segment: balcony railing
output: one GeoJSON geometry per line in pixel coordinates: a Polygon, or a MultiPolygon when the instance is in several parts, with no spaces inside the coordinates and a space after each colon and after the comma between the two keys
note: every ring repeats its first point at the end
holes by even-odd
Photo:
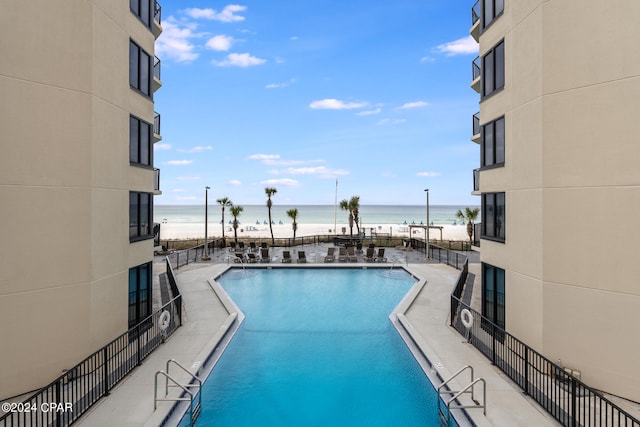
{"type": "Polygon", "coordinates": [[[480,18],[480,0],[478,0],[473,6],[471,11],[472,15],[472,26],[476,24],[476,22],[478,22],[480,18]]]}
{"type": "Polygon", "coordinates": [[[478,57],[477,57],[473,60],[472,65],[472,81],[474,81],[480,77],[481,75],[481,63],[479,55],[478,57]]]}
{"type": "Polygon", "coordinates": [[[479,192],[480,190],[480,174],[479,176],[480,169],[478,168],[473,170],[473,191],[475,192],[479,192]]]}
{"type": "Polygon", "coordinates": [[[161,124],[160,118],[160,114],[156,112],[154,112],[154,116],[153,133],[156,135],[161,135],[160,128],[160,122],[161,124]]]}
{"type": "Polygon", "coordinates": [[[154,190],[156,191],[160,191],[160,169],[156,168],[154,170],[154,190]]]}
{"type": "Polygon", "coordinates": [[[480,113],[478,112],[473,115],[473,122],[472,127],[473,131],[472,135],[476,135],[480,134],[480,119],[479,115],[480,113]]]}
{"type": "Polygon", "coordinates": [[[161,8],[160,4],[156,1],[154,3],[154,21],[156,21],[160,26],[161,22],[161,8]]]}
{"type": "Polygon", "coordinates": [[[156,79],[161,80],[161,63],[160,59],[156,56],[154,56],[154,61],[153,74],[156,79]]]}

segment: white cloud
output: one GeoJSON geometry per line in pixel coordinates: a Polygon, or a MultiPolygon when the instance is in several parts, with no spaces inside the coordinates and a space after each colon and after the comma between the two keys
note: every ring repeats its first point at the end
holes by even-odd
{"type": "Polygon", "coordinates": [[[441,175],[441,174],[437,172],[433,172],[427,171],[425,172],[419,172],[415,175],[422,177],[436,177],[441,175]]]}
{"type": "Polygon", "coordinates": [[[404,123],[407,121],[404,119],[382,119],[375,124],[381,126],[384,125],[395,125],[404,123]]]}
{"type": "Polygon", "coordinates": [[[223,35],[216,35],[208,40],[205,45],[207,48],[212,49],[218,51],[228,51],[231,47],[234,40],[231,36],[223,35]]]}
{"type": "Polygon", "coordinates": [[[324,177],[333,177],[347,175],[351,172],[341,169],[331,169],[324,166],[320,166],[318,167],[289,168],[283,172],[294,175],[318,175],[324,177]]]}
{"type": "Polygon", "coordinates": [[[253,154],[248,157],[248,159],[255,160],[272,160],[279,159],[281,155],[277,154],[253,154]]]}
{"type": "Polygon", "coordinates": [[[241,181],[237,180],[229,180],[228,183],[229,184],[233,186],[239,186],[241,185],[241,181]]]}
{"type": "Polygon", "coordinates": [[[340,100],[334,99],[325,99],[321,100],[314,101],[308,106],[312,109],[333,109],[337,110],[348,109],[356,109],[365,107],[369,104],[362,102],[345,102],[340,100]]]}
{"type": "Polygon", "coordinates": [[[447,56],[464,55],[473,54],[477,54],[479,50],[479,46],[477,42],[470,35],[454,41],[442,44],[436,47],[436,51],[447,54],[447,56]]]}
{"type": "Polygon", "coordinates": [[[289,86],[296,82],[296,79],[293,78],[289,80],[284,82],[278,83],[271,83],[266,85],[265,88],[268,89],[272,89],[288,87],[289,86]]]}
{"type": "Polygon", "coordinates": [[[404,109],[411,109],[424,107],[430,104],[424,101],[414,101],[416,102],[412,102],[406,103],[399,108],[404,109]]]}
{"type": "Polygon", "coordinates": [[[363,111],[356,113],[356,115],[361,116],[365,116],[376,115],[382,112],[381,108],[378,108],[374,110],[369,110],[363,111]]]}
{"type": "Polygon", "coordinates": [[[165,143],[157,143],[155,144],[154,145],[154,150],[158,151],[165,150],[169,150],[173,147],[169,144],[165,143]]]}
{"type": "Polygon", "coordinates": [[[221,67],[240,67],[245,68],[247,67],[260,65],[266,62],[266,60],[253,56],[248,53],[244,53],[240,54],[236,53],[230,53],[224,60],[220,61],[212,61],[212,64],[221,67]]]}
{"type": "Polygon", "coordinates": [[[190,40],[202,36],[196,32],[197,24],[189,23],[178,23],[172,16],[162,22],[163,30],[155,45],[155,54],[163,60],[172,60],[176,62],[190,62],[198,58],[199,54],[195,52],[195,46],[190,40]]]}
{"type": "Polygon", "coordinates": [[[290,39],[291,41],[295,41],[299,39],[299,37],[297,36],[291,36],[290,39]]]}
{"type": "Polygon", "coordinates": [[[189,149],[180,149],[176,150],[179,152],[188,153],[199,153],[213,150],[213,146],[196,146],[189,149]]]}
{"type": "Polygon", "coordinates": [[[164,162],[164,164],[169,165],[174,165],[181,166],[190,165],[194,162],[191,160],[172,160],[170,161],[164,162]]]}
{"type": "Polygon", "coordinates": [[[234,22],[243,21],[246,17],[235,14],[237,13],[245,11],[248,7],[239,5],[227,5],[219,12],[210,8],[200,9],[202,8],[188,8],[183,11],[186,15],[196,19],[202,19],[215,20],[223,22],[234,22]]]}
{"type": "Polygon", "coordinates": [[[284,179],[271,179],[259,182],[262,185],[278,186],[293,187],[298,187],[301,185],[300,182],[292,179],[286,178],[282,178],[284,179]]]}
{"type": "Polygon", "coordinates": [[[427,56],[424,56],[420,58],[420,62],[424,63],[428,63],[435,62],[435,59],[431,57],[427,56]]]}

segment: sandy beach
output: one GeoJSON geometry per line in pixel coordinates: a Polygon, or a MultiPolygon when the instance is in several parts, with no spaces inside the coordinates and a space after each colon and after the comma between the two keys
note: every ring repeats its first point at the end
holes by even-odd
{"type": "MultiPolygon", "coordinates": [[[[180,223],[162,222],[160,236],[162,240],[204,238],[204,223],[180,223]]],[[[425,231],[420,228],[410,229],[408,225],[390,224],[364,224],[363,228],[367,236],[373,233],[396,236],[409,237],[411,232],[411,237],[424,238],[425,231]]],[[[469,240],[466,225],[435,225],[430,228],[429,235],[430,239],[464,241],[469,240]]],[[[349,235],[349,229],[348,224],[336,224],[337,234],[333,229],[333,224],[298,224],[296,237],[328,234],[349,235]]],[[[268,224],[241,224],[238,228],[238,237],[249,238],[266,238],[271,236],[268,224]]],[[[293,237],[293,232],[291,224],[273,224],[274,238],[284,238],[293,237]]],[[[209,223],[208,232],[210,238],[222,237],[222,225],[209,223]]],[[[226,237],[233,237],[234,233],[232,226],[226,223],[224,232],[226,237]]],[[[354,235],[357,229],[354,227],[354,235]]]]}

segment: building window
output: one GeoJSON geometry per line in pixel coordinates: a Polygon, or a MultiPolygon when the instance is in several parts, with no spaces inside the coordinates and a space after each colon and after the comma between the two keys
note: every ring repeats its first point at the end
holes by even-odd
{"type": "Polygon", "coordinates": [[[481,167],[496,166],[500,166],[504,165],[505,159],[505,118],[502,117],[486,124],[481,127],[481,167]]]}
{"type": "Polygon", "coordinates": [[[151,96],[151,86],[153,65],[151,62],[151,56],[148,54],[134,42],[130,40],[130,65],[129,69],[130,79],[130,86],[147,96],[151,96]]]}
{"type": "Polygon", "coordinates": [[[495,19],[501,15],[504,9],[504,0],[482,0],[482,9],[481,15],[482,29],[488,27],[495,19]]]}
{"type": "Polygon", "coordinates": [[[155,0],[130,0],[130,8],[133,13],[149,28],[151,28],[152,21],[152,17],[153,5],[155,0]]]}
{"type": "Polygon", "coordinates": [[[503,329],[505,329],[505,270],[482,262],[482,315],[503,329]]]}
{"type": "Polygon", "coordinates": [[[505,193],[482,193],[482,238],[504,242],[505,240],[505,217],[505,193]]]}
{"type": "Polygon", "coordinates": [[[152,125],[133,116],[130,116],[130,163],[140,165],[149,166],[153,166],[152,129],[152,125]]]}
{"type": "Polygon", "coordinates": [[[505,61],[504,42],[503,40],[482,57],[482,73],[481,75],[482,97],[486,97],[503,88],[505,81],[505,61]]]}
{"type": "Polygon", "coordinates": [[[149,239],[153,239],[152,206],[152,198],[154,196],[150,193],[130,192],[130,242],[149,239]]]}
{"type": "Polygon", "coordinates": [[[151,306],[152,300],[151,296],[152,290],[152,263],[150,262],[129,269],[129,288],[128,311],[128,323],[129,329],[139,324],[151,314],[151,306]]]}

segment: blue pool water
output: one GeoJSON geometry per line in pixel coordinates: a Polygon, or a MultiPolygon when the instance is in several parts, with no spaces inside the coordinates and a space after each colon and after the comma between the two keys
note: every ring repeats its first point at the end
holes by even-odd
{"type": "Polygon", "coordinates": [[[260,269],[243,271],[234,270],[217,280],[247,317],[207,380],[202,391],[202,413],[196,426],[438,426],[436,392],[387,317],[414,283],[414,279],[404,272],[372,269],[260,269]]]}

